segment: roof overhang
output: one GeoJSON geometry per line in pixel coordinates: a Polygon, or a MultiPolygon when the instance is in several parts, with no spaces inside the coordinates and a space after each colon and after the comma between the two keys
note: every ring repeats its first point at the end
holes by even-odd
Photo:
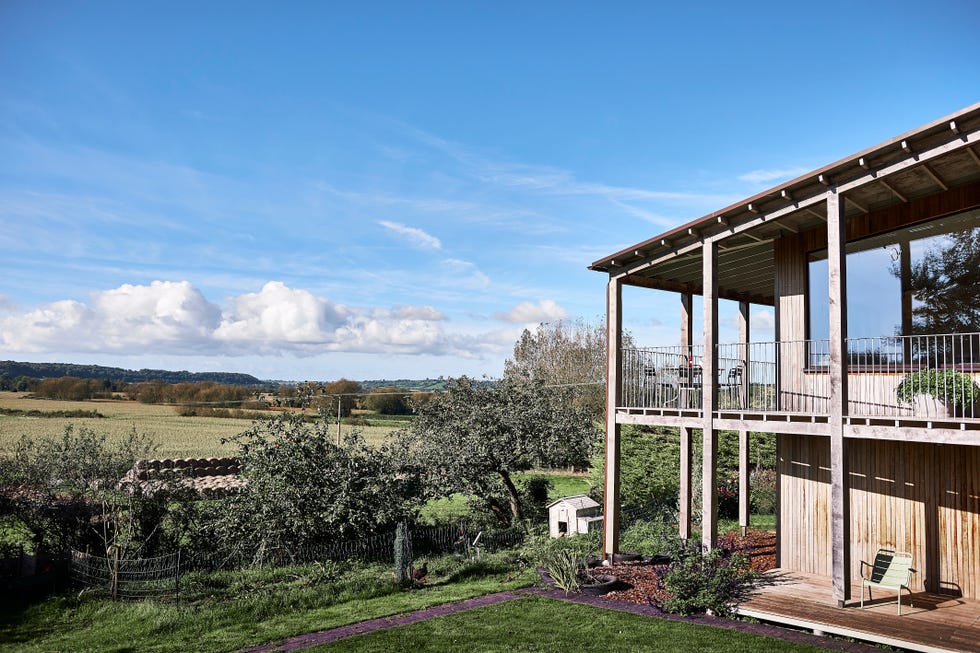
{"type": "Polygon", "coordinates": [[[980,155],[976,154],[980,137],[980,102],[967,108],[736,203],[660,235],[595,261],[588,269],[604,272],[628,285],[697,294],[701,294],[701,269],[702,247],[705,242],[717,242],[722,285],[718,293],[721,298],[772,305],[774,301],[774,240],[826,226],[826,198],[829,191],[841,194],[845,201],[846,218],[873,214],[901,205],[923,204],[925,198],[980,181],[980,155]]]}

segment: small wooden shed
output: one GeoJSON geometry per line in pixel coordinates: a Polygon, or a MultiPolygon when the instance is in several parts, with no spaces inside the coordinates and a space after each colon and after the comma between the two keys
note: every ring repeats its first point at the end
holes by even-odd
{"type": "Polygon", "coordinates": [[[549,528],[551,537],[562,537],[582,533],[588,533],[591,526],[601,524],[602,518],[600,504],[588,496],[583,494],[558,499],[547,506],[549,513],[549,528]]]}

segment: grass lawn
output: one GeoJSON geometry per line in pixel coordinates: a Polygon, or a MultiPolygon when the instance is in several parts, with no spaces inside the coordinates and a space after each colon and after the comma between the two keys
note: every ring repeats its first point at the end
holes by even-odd
{"type": "Polygon", "coordinates": [[[429,561],[430,581],[423,589],[403,590],[393,583],[391,566],[375,564],[364,569],[348,563],[340,565],[342,576],[328,580],[318,577],[316,566],[227,572],[188,578],[182,587],[185,597],[181,604],[121,603],[75,595],[54,598],[24,610],[0,609],[0,651],[42,652],[57,651],[121,653],[125,651],[232,651],[305,633],[529,585],[533,582],[533,574],[514,575],[512,562],[490,561],[465,565],[450,557],[429,561]]]}
{"type": "Polygon", "coordinates": [[[528,597],[522,599],[350,638],[307,650],[322,653],[337,651],[365,653],[396,651],[428,651],[531,652],[592,653],[596,651],[696,651],[700,653],[777,652],[815,652],[821,649],[729,630],[665,620],[537,597],[528,597]]]}
{"type": "MultiPolygon", "coordinates": [[[[420,517],[421,523],[443,523],[466,518],[470,513],[467,503],[466,495],[458,494],[451,497],[432,500],[423,507],[420,517]]],[[[533,471],[526,474],[514,474],[515,482],[526,476],[547,476],[551,482],[553,487],[549,492],[549,500],[555,500],[561,497],[587,493],[590,486],[587,474],[574,474],[562,472],[541,472],[533,471]]]]}

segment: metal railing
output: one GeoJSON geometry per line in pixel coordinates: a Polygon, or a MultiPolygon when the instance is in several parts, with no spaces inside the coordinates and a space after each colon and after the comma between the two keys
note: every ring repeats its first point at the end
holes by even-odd
{"type": "MultiPolygon", "coordinates": [[[[848,414],[855,417],[980,418],[980,333],[919,336],[891,336],[847,339],[848,375],[848,414]]],[[[717,408],[722,411],[771,412],[828,415],[830,410],[829,339],[718,344],[717,408]]],[[[703,404],[703,346],[688,347],[631,348],[623,351],[623,407],[700,411],[703,404]]]]}

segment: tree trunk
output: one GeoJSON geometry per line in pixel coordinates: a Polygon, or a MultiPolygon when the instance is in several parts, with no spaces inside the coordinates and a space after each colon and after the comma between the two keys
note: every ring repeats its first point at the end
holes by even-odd
{"type": "Polygon", "coordinates": [[[508,493],[512,517],[512,525],[519,523],[523,518],[523,513],[520,502],[518,490],[511,479],[508,471],[498,471],[508,493]]]}

